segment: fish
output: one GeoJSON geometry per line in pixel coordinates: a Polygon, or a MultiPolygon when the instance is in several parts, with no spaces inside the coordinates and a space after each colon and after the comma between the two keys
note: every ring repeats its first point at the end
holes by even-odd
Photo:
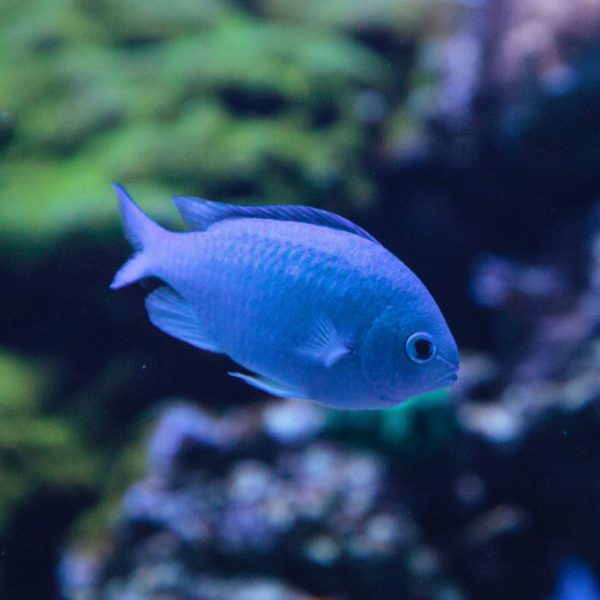
{"type": "Polygon", "coordinates": [[[145,297],[145,305],[150,322],[166,334],[206,351],[227,355],[245,371],[229,373],[255,388],[277,397],[307,399],[332,408],[353,410],[390,408],[409,398],[452,385],[456,380],[460,357],[457,346],[442,313],[425,286],[410,269],[361,227],[342,217],[321,209],[298,205],[268,205],[252,206],[222,203],[181,195],[171,199],[189,231],[181,232],[167,230],[148,217],[120,184],[114,184],[125,234],[135,253],[117,272],[110,287],[117,290],[151,276],[165,283],[145,297]]]}

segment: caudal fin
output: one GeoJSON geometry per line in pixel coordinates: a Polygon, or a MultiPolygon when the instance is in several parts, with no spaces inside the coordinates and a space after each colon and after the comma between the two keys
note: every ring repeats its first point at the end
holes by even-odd
{"type": "Polygon", "coordinates": [[[132,257],[119,269],[110,285],[111,289],[119,289],[137,281],[142,278],[151,275],[150,255],[149,248],[163,229],[149,218],[137,205],[121,185],[116,183],[112,185],[117,195],[125,234],[135,251],[132,257]]]}

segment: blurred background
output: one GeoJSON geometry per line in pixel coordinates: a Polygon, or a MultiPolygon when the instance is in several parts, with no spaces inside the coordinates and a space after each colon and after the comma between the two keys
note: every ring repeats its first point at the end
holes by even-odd
{"type": "Polygon", "coordinates": [[[1,599],[215,600],[599,600],[600,561],[600,3],[591,0],[1,0],[0,9],[0,595],[1,599]],[[181,228],[168,197],[177,193],[244,203],[303,203],[336,211],[364,226],[419,274],[440,305],[461,348],[463,359],[458,385],[386,412],[331,412],[306,402],[274,401],[225,375],[232,365],[224,358],[195,350],[151,328],[143,310],[144,285],[113,294],[107,285],[127,254],[110,182],[121,180],[149,213],[168,226],[181,228]]]}

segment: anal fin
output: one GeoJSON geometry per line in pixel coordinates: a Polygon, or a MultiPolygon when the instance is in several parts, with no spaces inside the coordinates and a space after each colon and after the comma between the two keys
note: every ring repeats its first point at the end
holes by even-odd
{"type": "Polygon", "coordinates": [[[211,339],[209,334],[205,331],[199,318],[191,304],[171,288],[165,286],[159,288],[147,296],[145,303],[150,321],[160,330],[176,338],[202,349],[217,353],[222,353],[218,345],[211,339]]]}
{"type": "Polygon", "coordinates": [[[228,374],[244,381],[249,385],[267,393],[276,396],[286,398],[306,398],[304,392],[290,388],[290,387],[263,376],[257,375],[253,376],[237,372],[231,372],[228,374]]]}

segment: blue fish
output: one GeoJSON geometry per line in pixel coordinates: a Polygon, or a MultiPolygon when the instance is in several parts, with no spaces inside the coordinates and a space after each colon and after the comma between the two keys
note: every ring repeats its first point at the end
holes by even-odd
{"type": "Polygon", "coordinates": [[[190,232],[178,233],[165,230],[145,215],[120,185],[115,185],[126,235],[136,252],[118,271],[110,287],[118,289],[149,276],[160,278],[166,285],[149,294],[145,302],[150,321],[163,332],[204,350],[225,354],[251,373],[230,373],[270,395],[309,399],[332,407],[348,409],[389,408],[412,396],[452,384],[456,380],[459,361],[458,349],[439,308],[421,281],[400,261],[363,229],[336,214],[305,206],[239,206],[188,197],[175,197],[173,201],[190,232]]]}

